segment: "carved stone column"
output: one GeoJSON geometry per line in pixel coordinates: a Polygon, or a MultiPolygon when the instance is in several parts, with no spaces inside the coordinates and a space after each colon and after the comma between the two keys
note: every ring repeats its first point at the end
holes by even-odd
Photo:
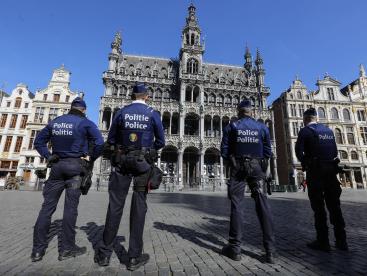
{"type": "Polygon", "coordinates": [[[223,163],[223,159],[224,158],[220,157],[220,178],[221,186],[224,187],[224,172],[223,167],[224,169],[223,163]]]}
{"type": "Polygon", "coordinates": [[[171,135],[172,131],[172,120],[173,114],[170,113],[170,118],[169,125],[168,134],[171,135]]]}
{"type": "Polygon", "coordinates": [[[178,181],[177,179],[178,184],[178,188],[181,189],[183,188],[183,149],[179,149],[178,152],[178,181]]]}

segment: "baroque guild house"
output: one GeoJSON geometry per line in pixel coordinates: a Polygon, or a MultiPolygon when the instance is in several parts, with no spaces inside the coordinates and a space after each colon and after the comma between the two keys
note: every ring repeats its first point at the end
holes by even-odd
{"type": "Polygon", "coordinates": [[[22,147],[23,147],[26,135],[26,125],[31,113],[32,105],[32,100],[34,96],[28,89],[26,85],[19,83],[9,96],[5,94],[1,101],[0,112],[0,179],[2,186],[5,182],[5,178],[9,176],[15,176],[19,162],[22,147]]]}
{"type": "MultiPolygon", "coordinates": [[[[114,114],[122,107],[131,103],[131,92],[133,85],[137,82],[145,83],[148,89],[150,97],[149,105],[160,112],[166,136],[166,145],[161,151],[158,164],[177,188],[204,188],[211,180],[215,187],[224,187],[224,182],[229,176],[229,169],[220,156],[220,142],[223,128],[232,120],[236,119],[237,113],[236,108],[238,103],[244,99],[249,99],[256,110],[255,118],[265,123],[270,129],[274,145],[272,113],[267,109],[267,98],[270,94],[270,89],[266,86],[264,81],[265,71],[263,67],[263,60],[258,50],[254,63],[250,51],[246,46],[243,66],[237,66],[204,62],[205,46],[201,38],[202,33],[198,23],[195,6],[190,5],[186,22],[181,34],[181,45],[178,58],[174,59],[131,55],[123,53],[121,47],[122,41],[120,33],[116,34],[111,46],[108,69],[103,74],[103,80],[105,87],[105,91],[100,103],[99,126],[106,139],[114,114]]],[[[94,175],[101,186],[107,185],[110,164],[108,160],[102,160],[96,164],[94,175]]],[[[271,163],[272,170],[276,181],[276,157],[275,153],[271,163]]]]}

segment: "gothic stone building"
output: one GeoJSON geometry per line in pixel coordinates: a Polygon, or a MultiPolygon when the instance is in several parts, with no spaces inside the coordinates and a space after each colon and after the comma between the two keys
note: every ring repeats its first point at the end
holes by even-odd
{"type": "MultiPolygon", "coordinates": [[[[171,176],[170,181],[177,188],[203,187],[211,179],[217,185],[223,187],[224,180],[229,177],[229,170],[220,156],[219,150],[223,128],[232,120],[236,118],[236,106],[242,99],[250,99],[256,110],[256,118],[272,127],[272,117],[267,107],[267,99],[271,90],[265,86],[264,79],[265,72],[261,55],[258,50],[254,64],[248,47],[246,49],[244,66],[240,66],[206,63],[203,58],[205,46],[201,38],[201,32],[196,15],[196,9],[192,4],[188,9],[188,13],[181,37],[181,48],[177,59],[162,58],[130,55],[123,53],[121,49],[121,35],[117,33],[111,47],[112,51],[109,55],[109,65],[103,76],[105,91],[100,103],[99,126],[106,138],[114,114],[118,109],[130,103],[132,86],[137,82],[144,82],[148,88],[150,99],[149,104],[161,114],[166,136],[166,146],[162,149],[158,163],[165,173],[171,176]]],[[[100,185],[106,185],[109,171],[109,161],[102,160],[97,166],[95,175],[100,185]]],[[[272,166],[273,171],[276,176],[276,164],[273,159],[272,166]]]]}
{"type": "Polygon", "coordinates": [[[279,184],[282,185],[298,186],[303,180],[305,176],[301,169],[301,165],[295,155],[295,143],[300,129],[303,125],[302,117],[304,110],[310,107],[315,107],[318,113],[318,118],[319,122],[326,124],[334,131],[338,148],[339,157],[342,165],[345,165],[345,173],[339,175],[340,181],[344,187],[367,189],[367,119],[366,115],[367,109],[367,78],[363,66],[360,65],[360,77],[341,89],[340,82],[328,75],[325,75],[324,79],[317,81],[318,90],[309,92],[302,81],[297,78],[292,84],[289,89],[282,93],[280,97],[274,101],[272,108],[274,113],[275,127],[275,132],[277,148],[279,184]]]}

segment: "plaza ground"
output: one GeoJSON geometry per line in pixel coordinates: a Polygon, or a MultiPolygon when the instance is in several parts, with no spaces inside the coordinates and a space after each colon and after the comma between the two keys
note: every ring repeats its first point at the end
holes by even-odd
{"type": "MultiPolygon", "coordinates": [[[[87,254],[61,262],[57,260],[58,233],[61,221],[63,206],[63,196],[54,215],[50,235],[50,243],[43,261],[36,263],[30,261],[33,227],[42,202],[41,192],[17,191],[0,191],[0,275],[178,275],[335,275],[367,275],[367,191],[343,190],[342,205],[346,222],[350,252],[342,252],[333,247],[331,253],[316,252],[307,248],[305,244],[314,238],[313,219],[306,193],[274,193],[270,198],[275,224],[278,254],[277,265],[270,265],[263,263],[262,235],[255,212],[253,199],[246,193],[242,262],[234,262],[218,253],[227,240],[229,221],[229,203],[225,193],[198,192],[194,193],[152,193],[148,195],[148,211],[144,234],[145,252],[150,254],[149,264],[132,273],[126,270],[126,251],[128,247],[129,229],[130,194],[128,198],[110,266],[105,268],[100,267],[93,262],[94,246],[101,237],[108,203],[108,192],[93,192],[81,198],[77,228],[77,244],[88,248],[87,254]]],[[[331,230],[330,240],[334,241],[331,230]]]]}

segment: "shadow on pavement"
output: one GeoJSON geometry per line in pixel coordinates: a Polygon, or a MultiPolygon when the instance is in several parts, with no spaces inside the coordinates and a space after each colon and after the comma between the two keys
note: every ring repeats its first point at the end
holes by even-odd
{"type": "MultiPolygon", "coordinates": [[[[220,240],[215,236],[211,234],[205,234],[189,228],[177,225],[163,223],[161,222],[154,222],[154,227],[159,230],[166,231],[171,233],[178,234],[182,238],[191,242],[201,247],[211,250],[216,253],[221,254],[221,248],[227,244],[220,240]],[[210,243],[217,245],[215,246],[208,243],[210,243]]],[[[256,254],[252,252],[242,249],[242,253],[252,258],[259,260],[260,262],[264,261],[263,257],[256,254]]]]}
{"type": "MultiPolygon", "coordinates": [[[[98,248],[98,244],[102,238],[104,228],[104,224],[99,226],[94,222],[88,222],[85,226],[81,226],[80,229],[84,231],[87,235],[88,240],[92,245],[92,246],[95,252],[98,248]]],[[[126,241],[125,237],[123,236],[117,236],[114,242],[113,249],[114,252],[116,253],[117,257],[121,263],[126,265],[128,261],[127,251],[121,243],[126,241]]]]}

